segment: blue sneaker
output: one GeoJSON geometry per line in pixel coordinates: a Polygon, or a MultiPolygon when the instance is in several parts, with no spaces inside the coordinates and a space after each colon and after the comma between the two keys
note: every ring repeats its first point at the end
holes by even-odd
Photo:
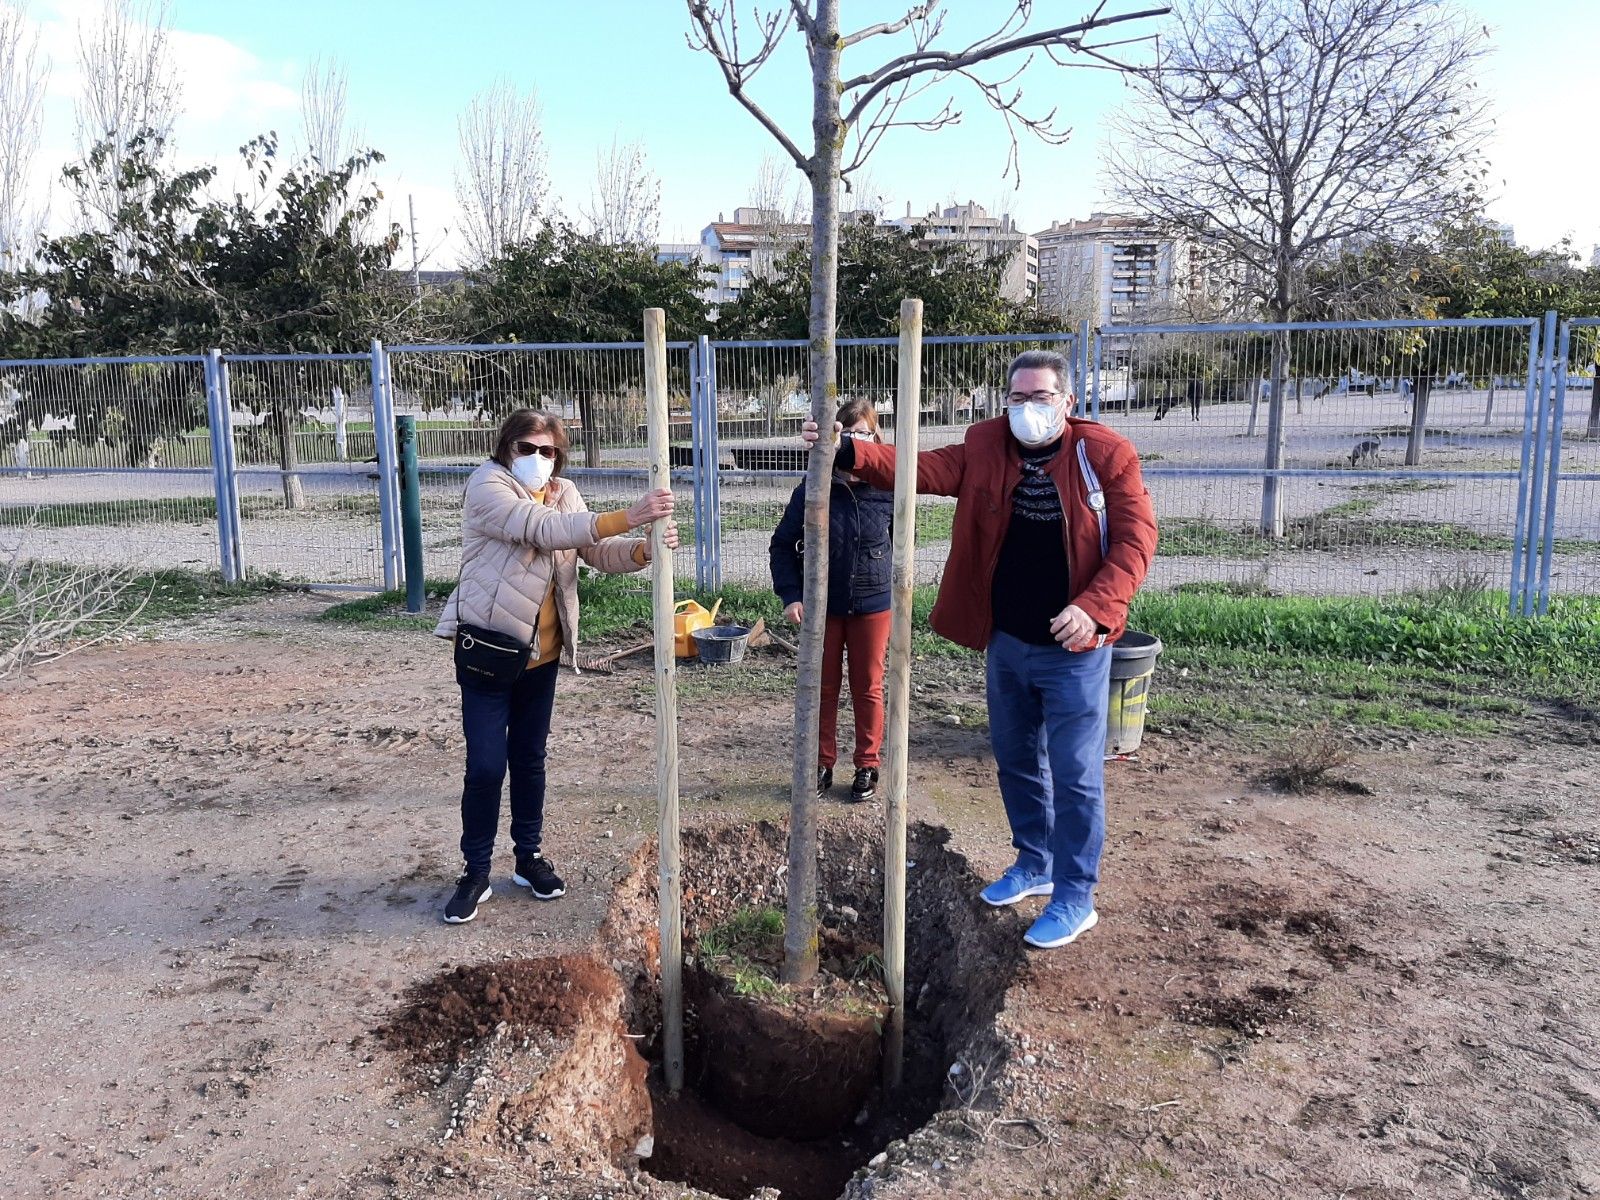
{"type": "Polygon", "coordinates": [[[1031,896],[1050,895],[1053,891],[1053,884],[1049,876],[1029,873],[1016,865],[1007,869],[999,879],[984,889],[979,895],[982,900],[992,906],[999,907],[1011,905],[1031,896]]]}
{"type": "Polygon", "coordinates": [[[1098,914],[1089,904],[1066,901],[1051,901],[1027,932],[1024,939],[1029,945],[1040,948],[1055,948],[1069,944],[1098,923],[1098,914]]]}

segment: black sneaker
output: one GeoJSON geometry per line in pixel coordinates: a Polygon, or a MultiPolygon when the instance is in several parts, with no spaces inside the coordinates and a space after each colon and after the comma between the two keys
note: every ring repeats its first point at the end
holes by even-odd
{"type": "Polygon", "coordinates": [[[876,788],[879,778],[879,770],[875,768],[859,768],[854,775],[851,788],[851,799],[855,802],[862,802],[870,800],[875,796],[876,788]]]}
{"type": "Polygon", "coordinates": [[[818,798],[824,797],[833,785],[833,769],[829,767],[819,767],[817,775],[817,789],[816,793],[818,798]]]}
{"type": "Polygon", "coordinates": [[[487,876],[467,874],[462,874],[455,891],[445,908],[443,918],[445,922],[456,924],[470,922],[476,917],[480,903],[493,895],[487,876]]]}
{"type": "Polygon", "coordinates": [[[548,861],[541,856],[518,857],[512,879],[517,886],[529,888],[536,899],[551,900],[565,895],[565,885],[548,861]]]}

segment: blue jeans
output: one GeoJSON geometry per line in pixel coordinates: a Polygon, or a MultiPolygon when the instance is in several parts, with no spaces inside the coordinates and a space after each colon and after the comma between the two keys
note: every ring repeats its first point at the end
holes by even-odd
{"type": "Polygon", "coordinates": [[[1016,864],[1027,872],[1051,876],[1055,899],[1091,904],[1105,837],[1104,760],[1111,647],[1073,653],[1056,646],[1034,646],[998,631],[993,634],[987,651],[987,698],[992,749],[996,760],[1000,789],[1018,856],[1016,864]]]}
{"type": "Polygon", "coordinates": [[[461,805],[462,827],[461,850],[468,874],[488,875],[499,821],[502,787],[509,768],[510,782],[511,838],[518,856],[538,855],[541,846],[546,780],[546,753],[559,663],[553,662],[525,671],[510,690],[489,690],[462,684],[462,721],[466,744],[466,764],[461,805]]]}

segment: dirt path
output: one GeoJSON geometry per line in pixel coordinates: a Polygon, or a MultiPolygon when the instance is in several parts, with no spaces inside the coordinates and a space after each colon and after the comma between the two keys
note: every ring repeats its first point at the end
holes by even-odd
{"type": "MultiPolygon", "coordinates": [[[[646,672],[563,679],[552,751],[551,853],[570,881],[567,899],[543,906],[511,892],[504,852],[482,920],[446,928],[435,915],[452,875],[461,743],[443,647],[426,638],[340,632],[307,620],[317,602],[289,596],[228,614],[193,639],[134,644],[68,660],[0,691],[0,756],[9,768],[0,810],[0,1002],[10,1018],[1,1059],[0,1172],[13,1196],[215,1197],[246,1181],[260,1197],[396,1197],[461,1194],[610,1196],[626,1185],[599,1177],[580,1191],[539,1188],[514,1165],[467,1164],[439,1142],[445,1116],[400,1081],[399,1065],[369,1037],[407,985],[448,965],[589,948],[631,851],[655,819],[646,672]]],[[[1114,765],[1102,927],[1072,949],[1038,956],[1001,1016],[1012,1059],[986,1071],[1000,1106],[973,1123],[986,1137],[939,1141],[877,1182],[873,1196],[1565,1196],[1600,1194],[1600,955],[1593,914],[1600,910],[1600,742],[1553,725],[1487,741],[1370,751],[1350,773],[1372,793],[1286,796],[1258,787],[1236,748],[1150,738],[1141,762],[1114,765]]],[[[685,702],[683,795],[691,814],[774,815],[786,784],[787,701],[776,686],[769,693],[685,702]]],[[[990,872],[1009,858],[981,733],[928,718],[916,729],[914,814],[950,825],[954,846],[990,872]]]]}

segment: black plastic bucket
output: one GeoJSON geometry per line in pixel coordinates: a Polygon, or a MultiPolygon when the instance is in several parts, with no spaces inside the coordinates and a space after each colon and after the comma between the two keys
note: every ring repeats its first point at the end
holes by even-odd
{"type": "Polygon", "coordinates": [[[740,662],[744,655],[751,630],[734,624],[695,630],[693,634],[700,662],[709,665],[726,665],[740,662]]]}

